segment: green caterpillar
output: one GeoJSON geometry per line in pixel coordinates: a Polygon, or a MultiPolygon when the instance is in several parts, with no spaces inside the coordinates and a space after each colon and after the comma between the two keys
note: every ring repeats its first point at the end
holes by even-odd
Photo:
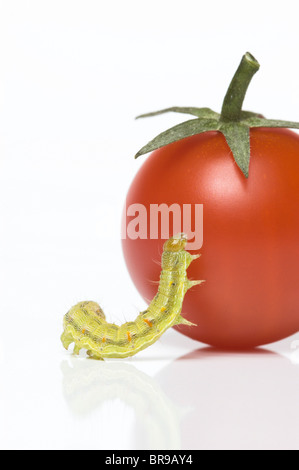
{"type": "Polygon", "coordinates": [[[157,341],[166,330],[175,325],[182,324],[191,326],[195,325],[180,315],[185,294],[191,287],[202,283],[204,281],[188,280],[186,271],[192,261],[196,259],[201,255],[192,255],[185,250],[187,239],[185,234],[181,233],[166,241],[163,248],[162,261],[162,269],[157,293],[147,309],[139,314],[134,322],[127,322],[119,326],[107,322],[103,311],[97,303],[90,301],[82,302],[73,307],[64,317],[64,330],[61,336],[62,345],[67,349],[71,343],[75,343],[73,354],[79,354],[80,349],[86,349],[89,356],[96,359],[111,358],[123,358],[134,355],[157,341]]]}

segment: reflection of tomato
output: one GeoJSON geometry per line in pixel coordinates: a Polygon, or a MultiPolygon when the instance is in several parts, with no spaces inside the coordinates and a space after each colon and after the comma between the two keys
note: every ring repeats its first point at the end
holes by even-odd
{"type": "MultiPolygon", "coordinates": [[[[153,152],[147,159],[137,174],[129,190],[126,203],[127,207],[135,203],[143,204],[149,212],[150,204],[203,204],[203,234],[204,240],[200,259],[191,264],[188,272],[190,278],[207,280],[203,285],[192,288],[185,296],[182,315],[199,326],[195,327],[179,326],[178,330],[190,337],[211,345],[228,348],[238,348],[251,347],[276,341],[299,331],[299,135],[286,129],[251,128],[251,152],[250,175],[247,180],[237,166],[222,133],[208,132],[183,139],[153,152]]],[[[123,249],[128,269],[137,288],[144,298],[151,300],[156,293],[156,285],[150,281],[159,279],[160,267],[152,260],[159,260],[162,248],[162,240],[150,239],[148,226],[148,239],[123,239],[123,249]]]]}
{"type": "Polygon", "coordinates": [[[285,357],[260,348],[253,353],[234,354],[221,352],[207,346],[182,357],[163,368],[155,377],[156,381],[171,402],[180,417],[179,430],[181,437],[181,449],[216,450],[287,450],[299,448],[299,435],[298,431],[299,415],[298,399],[299,387],[298,365],[294,365],[285,357]]]}

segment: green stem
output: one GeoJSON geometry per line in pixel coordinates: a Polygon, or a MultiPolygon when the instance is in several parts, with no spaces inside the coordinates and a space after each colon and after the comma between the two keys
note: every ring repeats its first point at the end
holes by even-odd
{"type": "Polygon", "coordinates": [[[222,107],[220,120],[225,122],[232,121],[239,121],[243,103],[247,89],[251,80],[253,76],[259,69],[259,64],[255,58],[248,52],[242,57],[241,62],[230,84],[224,99],[222,107]]]}

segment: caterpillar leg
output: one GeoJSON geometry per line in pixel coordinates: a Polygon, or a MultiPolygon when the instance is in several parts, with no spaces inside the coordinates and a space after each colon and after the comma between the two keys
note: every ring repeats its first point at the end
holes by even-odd
{"type": "Polygon", "coordinates": [[[94,351],[93,350],[89,350],[88,349],[87,354],[91,359],[102,360],[104,360],[103,357],[102,357],[94,351]]]}
{"type": "Polygon", "coordinates": [[[190,289],[195,286],[199,285],[205,282],[205,280],[192,280],[186,279],[185,284],[185,289],[186,291],[190,289]]]}
{"type": "Polygon", "coordinates": [[[69,333],[66,331],[64,331],[61,336],[61,341],[63,345],[63,346],[67,351],[69,347],[74,341],[73,336],[69,333]]]}
{"type": "Polygon", "coordinates": [[[196,326],[198,325],[189,321],[181,315],[178,315],[175,325],[183,325],[192,326],[196,326]]]}

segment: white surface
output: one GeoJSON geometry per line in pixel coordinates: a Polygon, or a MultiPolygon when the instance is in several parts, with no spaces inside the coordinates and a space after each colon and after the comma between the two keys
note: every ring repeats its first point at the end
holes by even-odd
{"type": "Polygon", "coordinates": [[[145,2],[53,0],[49,1],[1,0],[0,5],[0,281],[1,289],[0,368],[0,447],[4,449],[90,449],[299,448],[298,426],[299,358],[298,335],[266,348],[271,353],[231,354],[213,351],[171,330],[156,345],[129,360],[100,363],[72,356],[63,350],[59,340],[63,315],[77,300],[92,299],[99,301],[110,319],[120,322],[134,317],[144,306],[128,275],[123,261],[119,238],[121,212],[128,186],[146,156],[134,162],[133,155],[144,143],[165,128],[180,121],[182,116],[163,116],[150,120],[134,121],[134,115],[174,105],[208,106],[218,111],[230,79],[244,52],[248,50],[260,61],[261,67],[246,97],[245,108],[258,111],[269,117],[293,120],[299,120],[297,2],[251,2],[245,13],[242,2],[155,1],[145,2]]]}

